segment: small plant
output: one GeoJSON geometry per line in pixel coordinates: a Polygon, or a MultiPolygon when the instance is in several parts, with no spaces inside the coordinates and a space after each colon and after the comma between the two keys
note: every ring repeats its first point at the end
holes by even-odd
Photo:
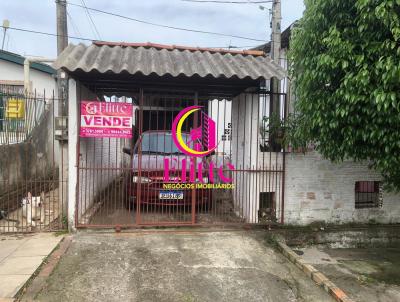
{"type": "Polygon", "coordinates": [[[293,114],[289,114],[286,118],[282,118],[277,114],[273,114],[270,116],[264,116],[262,120],[261,130],[261,134],[262,140],[264,144],[264,151],[280,151],[284,147],[286,148],[291,147],[292,149],[305,151],[307,146],[307,141],[303,133],[302,125],[300,116],[293,114]]]}
{"type": "Polygon", "coordinates": [[[68,226],[68,219],[66,215],[63,215],[62,220],[62,227],[67,228],[68,226]]]}
{"type": "Polygon", "coordinates": [[[68,229],[63,229],[65,230],[61,230],[54,233],[56,234],[54,234],[56,237],[65,235],[69,233],[68,229]]]}
{"type": "Polygon", "coordinates": [[[376,282],[377,281],[373,278],[369,276],[363,275],[359,275],[357,278],[360,284],[365,285],[371,284],[376,282]]]}

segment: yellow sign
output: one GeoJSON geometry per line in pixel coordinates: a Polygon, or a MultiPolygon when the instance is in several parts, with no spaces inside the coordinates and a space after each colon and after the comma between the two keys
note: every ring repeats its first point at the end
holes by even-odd
{"type": "Polygon", "coordinates": [[[15,119],[23,119],[25,115],[25,104],[23,99],[19,99],[11,98],[7,100],[7,103],[5,115],[6,118],[15,119]]]}

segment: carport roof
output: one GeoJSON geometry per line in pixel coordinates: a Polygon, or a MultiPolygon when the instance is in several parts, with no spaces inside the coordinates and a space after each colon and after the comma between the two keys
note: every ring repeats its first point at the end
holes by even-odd
{"type": "Polygon", "coordinates": [[[221,79],[250,80],[270,79],[274,77],[281,79],[286,76],[286,72],[263,52],[254,50],[238,51],[169,45],[165,45],[149,43],[125,43],[103,42],[94,42],[90,45],[80,44],[76,45],[70,44],[60,55],[52,67],[57,69],[61,68],[71,73],[79,72],[88,73],[95,72],[103,74],[124,74],[146,76],[155,75],[161,77],[166,76],[179,77],[183,76],[189,78],[193,77],[221,79]]]}

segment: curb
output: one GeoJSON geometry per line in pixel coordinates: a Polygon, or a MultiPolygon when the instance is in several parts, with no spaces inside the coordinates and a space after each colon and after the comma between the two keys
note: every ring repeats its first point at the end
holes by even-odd
{"type": "Polygon", "coordinates": [[[47,258],[46,258],[44,263],[39,267],[37,272],[33,275],[32,279],[27,281],[21,292],[16,294],[16,301],[33,301],[39,292],[42,290],[46,283],[47,278],[50,276],[56,266],[63,255],[69,247],[72,240],[72,236],[68,235],[63,238],[59,244],[47,258]]]}
{"type": "Polygon", "coordinates": [[[320,272],[313,266],[305,263],[303,259],[299,256],[288,246],[280,239],[277,243],[279,251],[300,269],[319,286],[320,286],[338,302],[354,302],[343,290],[338,287],[332,282],[326,276],[320,272]]]}

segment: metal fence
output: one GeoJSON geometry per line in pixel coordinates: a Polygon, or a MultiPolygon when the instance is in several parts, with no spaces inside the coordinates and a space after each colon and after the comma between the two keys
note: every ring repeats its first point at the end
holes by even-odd
{"type": "MultiPolygon", "coordinates": [[[[284,187],[285,153],[281,144],[281,131],[273,132],[267,120],[273,107],[279,120],[284,120],[286,113],[286,94],[273,95],[264,89],[250,93],[243,93],[237,96],[227,96],[204,94],[197,92],[138,89],[121,98],[122,92],[110,98],[103,98],[105,102],[120,102],[133,104],[133,139],[80,137],[77,148],[78,162],[78,179],[76,219],[78,228],[87,228],[189,225],[270,224],[280,221],[284,205],[284,187]],[[173,124],[181,120],[181,140],[192,150],[204,151],[213,139],[216,146],[207,156],[192,156],[182,151],[174,139],[176,129],[173,124]],[[194,106],[200,106],[199,110],[189,113],[182,122],[182,112],[194,106]],[[273,99],[280,103],[277,107],[270,105],[273,99]]],[[[78,96],[81,101],[88,99],[78,96]]]]}
{"type": "Polygon", "coordinates": [[[12,86],[0,85],[0,144],[11,144],[23,141],[27,138],[35,127],[39,124],[45,113],[46,107],[50,105],[50,101],[54,97],[51,95],[47,96],[45,92],[42,97],[38,97],[35,92],[28,96],[24,95],[23,90],[23,86],[12,86]]]}
{"type": "Polygon", "coordinates": [[[44,93],[42,97],[38,97],[34,94],[28,97],[24,96],[14,88],[1,87],[0,94],[0,233],[13,232],[28,232],[58,230],[66,227],[66,183],[60,180],[64,179],[62,166],[63,158],[67,156],[59,146],[58,142],[54,140],[55,113],[57,100],[52,93],[44,93]]]}

